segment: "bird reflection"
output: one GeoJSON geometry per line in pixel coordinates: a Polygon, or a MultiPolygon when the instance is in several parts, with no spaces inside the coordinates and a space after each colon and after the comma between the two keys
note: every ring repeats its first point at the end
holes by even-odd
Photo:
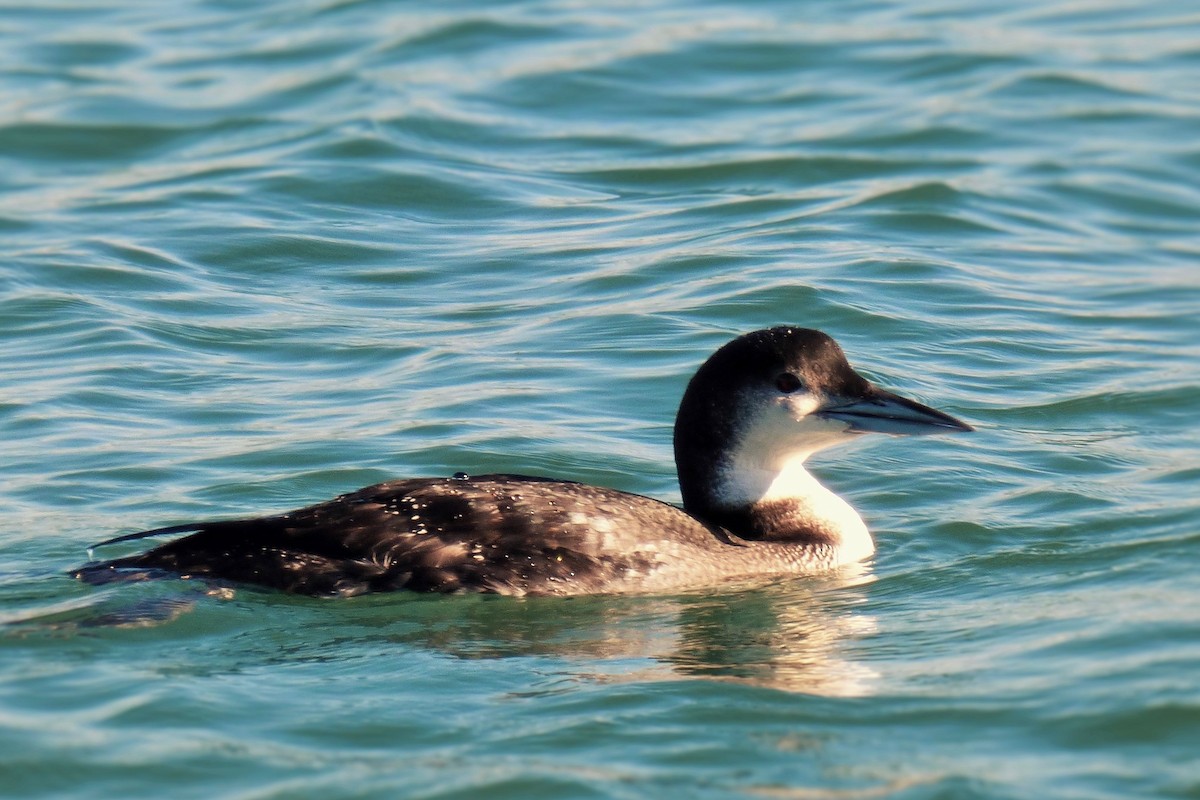
{"type": "Polygon", "coordinates": [[[684,607],[679,617],[679,647],[663,661],[677,674],[742,682],[795,692],[832,696],[861,696],[869,693],[877,674],[852,656],[853,642],[874,632],[875,619],[852,608],[866,598],[850,589],[836,595],[827,588],[813,590],[792,586],[739,594],[722,602],[711,600],[684,607]]]}
{"type": "MultiPolygon", "coordinates": [[[[693,679],[729,681],[799,693],[841,697],[871,695],[878,675],[858,657],[859,641],[875,632],[875,618],[861,610],[870,574],[843,574],[785,581],[766,586],[726,588],[723,592],[662,597],[620,596],[543,597],[372,595],[341,602],[333,616],[326,601],[240,589],[212,588],[202,592],[198,584],[160,584],[145,597],[115,596],[73,602],[7,622],[9,630],[78,631],[99,628],[139,628],[173,625],[202,605],[207,616],[225,614],[240,617],[242,653],[226,648],[227,665],[336,660],[367,648],[375,657],[381,647],[393,653],[413,646],[467,660],[538,656],[564,660],[559,672],[571,680],[613,683],[693,679]],[[269,603],[282,624],[303,628],[302,636],[275,637],[262,622],[261,604],[269,603]],[[309,617],[302,623],[283,621],[289,612],[309,617]]],[[[544,691],[563,690],[560,680],[544,691]]]]}
{"type": "Polygon", "coordinates": [[[876,631],[875,618],[861,610],[869,576],[862,573],[724,591],[720,594],[684,595],[671,597],[463,598],[464,604],[422,601],[405,604],[406,613],[397,619],[394,604],[372,603],[378,608],[390,608],[394,614],[380,621],[381,633],[398,644],[428,648],[462,658],[498,658],[520,656],[547,656],[570,660],[567,670],[578,680],[617,682],[692,679],[731,681],[792,692],[844,697],[870,695],[879,676],[856,656],[858,642],[876,631]]]}

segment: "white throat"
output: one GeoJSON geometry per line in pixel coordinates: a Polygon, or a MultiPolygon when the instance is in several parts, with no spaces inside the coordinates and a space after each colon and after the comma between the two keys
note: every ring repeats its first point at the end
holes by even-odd
{"type": "Polygon", "coordinates": [[[767,503],[786,502],[795,509],[795,518],[826,532],[837,540],[837,563],[850,563],[869,557],[874,551],[874,543],[863,520],[850,504],[820,483],[805,467],[807,458],[820,449],[857,438],[845,432],[845,426],[809,417],[798,425],[794,417],[785,421],[776,414],[769,414],[752,425],[735,450],[729,454],[718,475],[715,498],[721,506],[735,508],[767,503]]]}

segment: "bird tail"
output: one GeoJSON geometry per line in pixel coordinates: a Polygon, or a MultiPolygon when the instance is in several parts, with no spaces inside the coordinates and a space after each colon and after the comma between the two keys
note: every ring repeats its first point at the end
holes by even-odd
{"type": "Polygon", "coordinates": [[[206,526],[202,523],[187,523],[126,534],[108,539],[89,546],[88,551],[89,563],[73,570],[69,574],[74,578],[90,584],[97,585],[115,582],[137,581],[163,577],[169,573],[165,570],[147,566],[143,554],[117,558],[98,562],[93,559],[94,549],[125,542],[165,535],[197,532],[206,526]]]}

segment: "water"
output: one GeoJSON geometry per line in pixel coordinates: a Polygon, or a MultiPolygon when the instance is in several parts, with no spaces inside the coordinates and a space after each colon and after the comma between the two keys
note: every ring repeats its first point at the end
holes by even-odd
{"type": "Polygon", "coordinates": [[[53,1],[0,9],[0,426],[0,794],[13,797],[442,798],[1069,798],[1200,797],[1199,437],[1194,417],[1200,376],[1200,17],[1188,2],[596,3],[179,2],[174,4],[53,1]],[[832,332],[866,375],[977,424],[976,435],[875,443],[821,457],[815,468],[866,516],[880,547],[867,581],[834,576],[673,597],[548,599],[379,597],[324,601],[243,590],[222,598],[183,582],[94,588],[66,577],[96,539],[180,520],[284,510],[392,476],[504,470],[556,475],[676,500],[669,424],[692,369],[732,334],[786,321],[832,332]]]}

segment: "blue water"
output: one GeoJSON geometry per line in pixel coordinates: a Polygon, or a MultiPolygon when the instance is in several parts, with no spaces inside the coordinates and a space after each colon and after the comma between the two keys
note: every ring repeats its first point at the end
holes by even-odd
{"type": "Polygon", "coordinates": [[[1200,427],[1200,16],[1191,2],[536,2],[419,4],[370,0],[157,3],[55,0],[0,7],[0,796],[28,798],[1200,798],[1200,427]],[[394,476],[508,471],[559,476],[677,500],[669,434],[675,405],[693,369],[733,334],[783,322],[831,332],[865,375],[976,424],[973,436],[879,441],[821,455],[813,468],[867,518],[879,547],[865,579],[834,575],[679,596],[554,599],[382,596],[326,601],[242,589],[222,597],[186,581],[90,588],[66,577],[96,539],[178,521],[285,510],[394,476]]]}

